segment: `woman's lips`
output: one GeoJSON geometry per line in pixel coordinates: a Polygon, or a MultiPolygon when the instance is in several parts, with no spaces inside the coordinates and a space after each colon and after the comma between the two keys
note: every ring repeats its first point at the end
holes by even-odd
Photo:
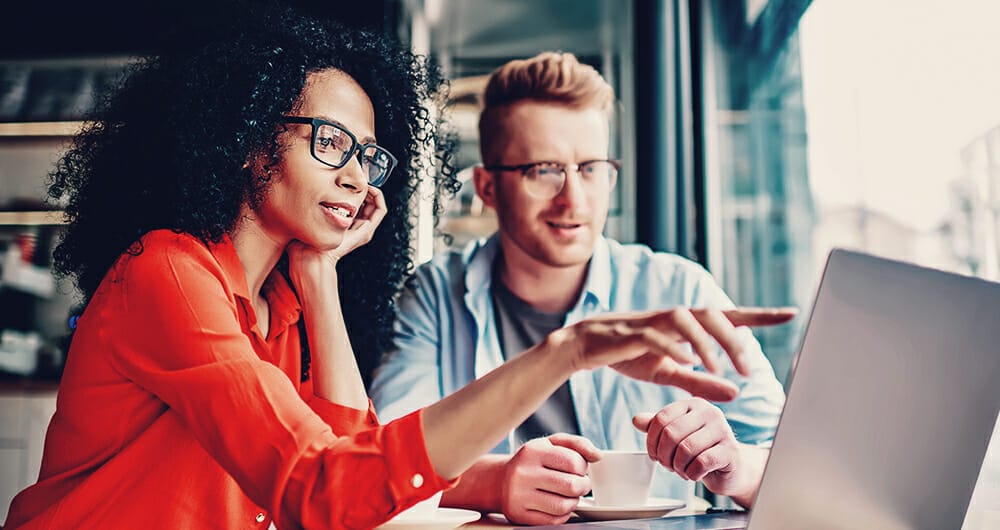
{"type": "Polygon", "coordinates": [[[321,205],[328,219],[332,220],[337,225],[344,229],[350,228],[351,224],[352,226],[354,211],[352,206],[339,203],[335,204],[323,203],[321,205]]]}
{"type": "Polygon", "coordinates": [[[336,203],[332,203],[322,202],[321,205],[331,210],[337,214],[349,218],[353,218],[357,208],[347,203],[340,202],[336,203]]]}

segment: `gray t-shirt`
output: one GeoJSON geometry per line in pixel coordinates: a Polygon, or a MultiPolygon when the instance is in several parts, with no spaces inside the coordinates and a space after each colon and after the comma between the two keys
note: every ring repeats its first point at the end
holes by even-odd
{"type": "MultiPolygon", "coordinates": [[[[496,320],[498,337],[504,358],[509,359],[541,342],[550,333],[564,325],[566,313],[549,313],[537,310],[516,296],[503,283],[495,273],[492,285],[491,294],[496,320]]],[[[514,448],[518,447],[526,441],[560,432],[575,434],[580,433],[568,381],[552,394],[537,411],[516,428],[514,434],[514,448]]]]}

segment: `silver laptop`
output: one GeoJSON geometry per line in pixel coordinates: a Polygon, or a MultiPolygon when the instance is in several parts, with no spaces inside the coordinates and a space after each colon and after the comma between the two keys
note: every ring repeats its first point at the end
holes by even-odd
{"type": "MultiPolygon", "coordinates": [[[[830,255],[795,365],[786,402],[755,505],[748,518],[723,514],[641,521],[642,529],[746,528],[750,530],[815,529],[941,530],[960,529],[1000,410],[1000,284],[934,270],[836,248],[830,255]]],[[[632,521],[587,524],[595,528],[640,528],[632,521]]]]}

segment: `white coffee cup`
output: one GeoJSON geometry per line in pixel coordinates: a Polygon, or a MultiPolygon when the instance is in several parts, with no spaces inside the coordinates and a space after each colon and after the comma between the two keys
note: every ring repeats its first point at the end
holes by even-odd
{"type": "Polygon", "coordinates": [[[639,506],[647,503],[652,481],[653,472],[656,462],[649,457],[647,451],[602,450],[600,461],[591,463],[589,473],[595,504],[601,506],[639,506]]]}
{"type": "Polygon", "coordinates": [[[434,517],[438,509],[441,497],[443,492],[439,492],[431,497],[418,503],[395,516],[393,520],[420,519],[429,519],[434,517]]]}

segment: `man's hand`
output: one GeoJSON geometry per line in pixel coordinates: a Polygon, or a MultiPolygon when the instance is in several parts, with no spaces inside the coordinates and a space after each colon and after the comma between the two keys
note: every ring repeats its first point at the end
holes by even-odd
{"type": "Polygon", "coordinates": [[[590,478],[587,474],[589,463],[600,459],[599,450],[588,440],[579,436],[564,434],[555,434],[545,438],[535,439],[524,444],[508,462],[504,468],[501,500],[503,513],[509,521],[519,524],[540,525],[561,524],[567,520],[579,502],[579,497],[591,490],[590,478]]]}
{"type": "Polygon", "coordinates": [[[633,424],[647,434],[647,452],[665,467],[686,480],[702,481],[709,490],[722,495],[728,495],[745,507],[749,507],[759,486],[768,450],[745,445],[737,441],[733,432],[720,409],[699,397],[671,403],[655,414],[647,413],[638,414],[633,419],[633,424]]]}

